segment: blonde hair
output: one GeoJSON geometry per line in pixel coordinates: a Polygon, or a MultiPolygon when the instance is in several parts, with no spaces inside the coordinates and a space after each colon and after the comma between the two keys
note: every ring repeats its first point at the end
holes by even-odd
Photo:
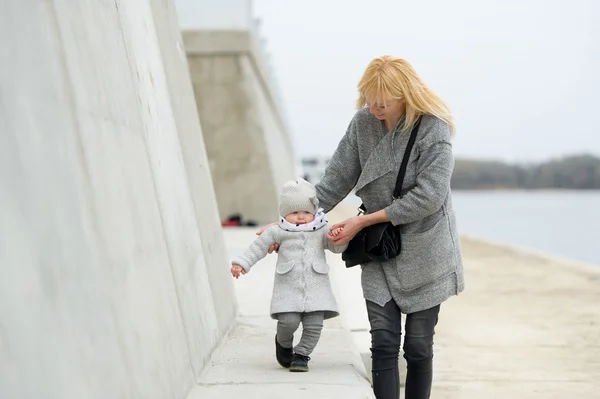
{"type": "Polygon", "coordinates": [[[432,91],[422,80],[411,65],[405,60],[397,57],[389,56],[382,56],[376,58],[369,63],[358,85],[359,95],[357,102],[358,110],[372,103],[382,104],[389,100],[399,100],[404,101],[406,105],[404,125],[401,130],[406,132],[411,130],[419,116],[426,114],[434,115],[448,124],[453,134],[455,130],[454,119],[448,107],[439,96],[432,91]]]}

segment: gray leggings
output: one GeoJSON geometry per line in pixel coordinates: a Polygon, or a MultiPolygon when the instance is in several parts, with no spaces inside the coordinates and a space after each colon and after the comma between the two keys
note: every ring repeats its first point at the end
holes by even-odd
{"type": "Polygon", "coordinates": [[[285,313],[278,314],[277,335],[277,340],[282,347],[290,349],[293,345],[293,336],[302,321],[303,328],[302,335],[299,343],[294,349],[295,353],[306,356],[310,355],[318,343],[323,326],[324,312],[299,313],[295,312],[285,313]]]}

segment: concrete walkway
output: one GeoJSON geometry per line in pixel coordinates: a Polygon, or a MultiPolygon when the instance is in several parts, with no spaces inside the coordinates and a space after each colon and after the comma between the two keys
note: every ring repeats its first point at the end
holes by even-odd
{"type": "MultiPolygon", "coordinates": [[[[187,399],[222,399],[237,398],[252,399],[279,398],[294,399],[311,398],[326,398],[363,399],[374,398],[363,364],[346,325],[341,317],[326,321],[319,344],[311,356],[310,371],[306,373],[292,373],[277,364],[274,352],[274,340],[276,321],[268,317],[276,256],[269,255],[255,266],[252,271],[234,282],[236,298],[221,298],[225,301],[237,299],[239,312],[237,324],[212,356],[210,364],[204,370],[198,385],[187,399]]],[[[255,237],[256,228],[225,228],[224,233],[230,259],[243,252],[255,237]]]]}
{"type": "MultiPolygon", "coordinates": [[[[464,237],[461,241],[465,263],[466,291],[443,304],[435,338],[434,379],[432,398],[439,399],[477,398],[502,399],[600,398],[600,267],[589,266],[464,237]]],[[[193,399],[230,398],[349,398],[373,398],[367,377],[370,365],[370,340],[368,320],[360,286],[360,267],[346,269],[339,255],[328,253],[332,282],[342,317],[326,321],[321,341],[312,356],[310,373],[291,373],[277,365],[274,355],[275,322],[268,317],[274,267],[277,256],[269,255],[249,274],[234,282],[240,315],[237,326],[213,356],[211,365],[206,368],[197,389],[188,397],[193,399]]],[[[254,238],[255,228],[224,229],[230,257],[242,252],[254,238]]],[[[329,214],[331,224],[355,213],[351,208],[338,208],[329,214]]],[[[405,378],[405,361],[400,357],[401,381],[405,378]]]]}

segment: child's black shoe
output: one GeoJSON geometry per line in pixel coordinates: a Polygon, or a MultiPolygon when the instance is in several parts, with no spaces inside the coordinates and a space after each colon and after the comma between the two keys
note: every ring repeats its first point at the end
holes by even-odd
{"type": "Polygon", "coordinates": [[[292,372],[305,372],[309,371],[308,362],[310,359],[310,357],[294,353],[290,368],[291,373],[292,372]]]}
{"type": "Polygon", "coordinates": [[[277,340],[277,336],[275,336],[276,352],[276,357],[278,362],[281,366],[285,368],[289,368],[292,362],[293,356],[293,348],[285,348],[280,345],[277,340]]]}

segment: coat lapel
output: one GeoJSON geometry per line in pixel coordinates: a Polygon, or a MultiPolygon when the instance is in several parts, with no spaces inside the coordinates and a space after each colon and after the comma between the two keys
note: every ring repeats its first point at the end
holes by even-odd
{"type": "Polygon", "coordinates": [[[377,144],[362,168],[362,172],[355,187],[355,191],[357,192],[368,184],[391,171],[395,166],[391,143],[392,135],[391,132],[384,135],[377,144]]]}

